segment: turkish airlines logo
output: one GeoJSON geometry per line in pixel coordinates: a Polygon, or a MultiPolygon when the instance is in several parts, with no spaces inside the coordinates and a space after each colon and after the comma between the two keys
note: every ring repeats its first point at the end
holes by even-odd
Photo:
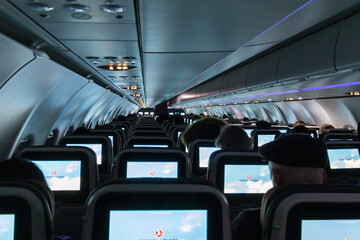
{"type": "Polygon", "coordinates": [[[52,175],[55,176],[56,175],[56,171],[52,171],[52,175]]]}
{"type": "Polygon", "coordinates": [[[157,238],[162,237],[163,233],[162,230],[157,230],[155,233],[156,237],[159,237],[157,238]]]}
{"type": "Polygon", "coordinates": [[[156,174],[154,172],[150,172],[150,174],[152,177],[156,174]]]}
{"type": "Polygon", "coordinates": [[[251,174],[247,175],[247,177],[250,181],[251,178],[251,175],[249,175],[251,174]]]}

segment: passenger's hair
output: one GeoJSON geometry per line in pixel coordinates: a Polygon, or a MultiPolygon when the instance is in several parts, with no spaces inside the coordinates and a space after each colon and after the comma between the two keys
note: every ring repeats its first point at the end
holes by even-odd
{"type": "Polygon", "coordinates": [[[173,123],[176,125],[183,125],[184,123],[184,118],[180,115],[175,115],[173,119],[173,123]]]}
{"type": "Polygon", "coordinates": [[[271,124],[269,122],[261,120],[261,121],[256,122],[256,129],[260,130],[261,129],[271,129],[271,124]]]}
{"type": "Polygon", "coordinates": [[[269,162],[269,166],[270,170],[274,170],[278,171],[281,179],[281,185],[300,184],[322,184],[324,181],[324,168],[299,167],[287,166],[278,164],[273,162],[269,162]]]}
{"type": "Polygon", "coordinates": [[[11,159],[9,160],[5,160],[0,162],[0,178],[9,179],[26,179],[36,181],[47,184],[44,176],[41,170],[33,163],[29,161],[21,159],[11,159]]]}
{"type": "Polygon", "coordinates": [[[322,125],[319,130],[319,134],[325,133],[324,132],[325,130],[329,130],[334,129],[336,128],[332,125],[330,124],[326,124],[326,123],[322,125]]]}
{"type": "Polygon", "coordinates": [[[244,121],[249,121],[249,118],[245,117],[241,120],[244,121]]]}
{"type": "Polygon", "coordinates": [[[82,127],[80,127],[76,129],[72,134],[73,135],[86,135],[92,132],[89,131],[91,130],[86,129],[88,128],[82,127]]]}
{"type": "Polygon", "coordinates": [[[304,121],[300,120],[296,121],[293,125],[293,127],[299,126],[300,125],[304,125],[305,127],[306,123],[304,121]]]}
{"type": "Polygon", "coordinates": [[[218,136],[220,132],[221,127],[227,125],[225,124],[227,123],[220,119],[212,117],[208,117],[199,120],[192,124],[187,127],[181,136],[181,140],[183,144],[188,146],[194,141],[198,139],[216,139],[218,136]]]}
{"type": "Polygon", "coordinates": [[[248,135],[241,127],[233,125],[229,125],[231,126],[225,126],[221,128],[221,131],[218,137],[215,142],[215,145],[223,150],[235,150],[239,151],[244,150],[251,150],[253,147],[253,143],[252,139],[248,137],[248,135]]]}
{"type": "Polygon", "coordinates": [[[222,118],[226,118],[224,119],[229,118],[228,115],[224,114],[222,117],[222,118]]]}
{"type": "Polygon", "coordinates": [[[157,123],[160,124],[164,121],[169,119],[169,115],[167,114],[160,114],[156,119],[157,123]]]}
{"type": "Polygon", "coordinates": [[[121,115],[119,115],[116,119],[116,121],[126,121],[127,120],[125,116],[121,115]]]}
{"type": "Polygon", "coordinates": [[[293,128],[290,132],[293,133],[306,133],[310,134],[311,133],[310,130],[303,125],[297,125],[297,126],[293,128]]]}

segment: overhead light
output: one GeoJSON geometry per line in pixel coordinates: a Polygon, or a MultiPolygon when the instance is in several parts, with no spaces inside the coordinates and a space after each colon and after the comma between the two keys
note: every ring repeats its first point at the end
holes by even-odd
{"type": "Polygon", "coordinates": [[[286,98],[287,101],[293,101],[295,99],[293,98],[286,98]]]}
{"type": "Polygon", "coordinates": [[[119,5],[113,4],[106,4],[99,6],[100,9],[105,12],[110,13],[121,13],[127,10],[123,7],[119,5]]]}
{"type": "Polygon", "coordinates": [[[350,95],[355,96],[359,96],[360,94],[358,91],[354,91],[356,92],[350,92],[350,95]]]}
{"type": "Polygon", "coordinates": [[[302,100],[303,98],[302,97],[298,97],[298,100],[302,100]]]}
{"type": "Polygon", "coordinates": [[[268,99],[269,102],[273,101],[271,100],[273,99],[268,99]]]}
{"type": "Polygon", "coordinates": [[[31,3],[27,3],[27,6],[33,10],[39,12],[49,12],[54,10],[55,8],[52,6],[50,6],[44,3],[34,2],[29,2],[31,3]]]}
{"type": "Polygon", "coordinates": [[[64,3],[63,8],[67,11],[78,13],[84,13],[90,11],[90,7],[86,5],[75,3],[68,3],[70,4],[65,4],[64,3]]]}

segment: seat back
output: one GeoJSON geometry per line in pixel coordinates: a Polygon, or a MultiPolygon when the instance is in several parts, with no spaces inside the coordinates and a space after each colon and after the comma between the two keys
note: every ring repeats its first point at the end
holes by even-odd
{"type": "Polygon", "coordinates": [[[213,140],[204,139],[200,139],[195,141],[191,144],[189,151],[189,157],[191,161],[192,169],[193,176],[198,176],[198,177],[206,174],[209,160],[211,154],[215,151],[220,150],[220,148],[216,147],[215,146],[215,141],[213,140]]]}
{"type": "Polygon", "coordinates": [[[185,179],[181,180],[177,179],[153,179],[149,181],[141,179],[130,179],[110,182],[94,191],[89,198],[84,213],[84,220],[82,230],[82,239],[92,240],[95,239],[127,239],[196,239],[219,240],[231,240],[231,225],[229,213],[229,208],[225,197],[214,187],[199,181],[185,179]]]}
{"type": "Polygon", "coordinates": [[[148,178],[152,177],[157,178],[177,178],[190,177],[191,174],[190,163],[185,153],[178,149],[131,149],[123,150],[116,158],[112,173],[112,178],[148,178]]]}
{"type": "Polygon", "coordinates": [[[178,139],[180,139],[181,133],[185,130],[186,126],[184,125],[175,125],[175,126],[172,130],[170,134],[170,136],[174,141],[177,146],[177,142],[181,140],[178,139]]]}
{"type": "Polygon", "coordinates": [[[133,130],[132,136],[139,136],[139,137],[143,136],[147,136],[152,137],[150,136],[157,137],[168,137],[168,135],[164,132],[161,130],[135,130],[134,132],[133,130]]]}
{"type": "Polygon", "coordinates": [[[175,147],[175,143],[174,142],[171,138],[167,137],[157,137],[139,136],[133,136],[135,137],[131,137],[126,141],[125,146],[126,149],[131,148],[147,147],[148,148],[170,148],[175,147]]]}
{"type": "Polygon", "coordinates": [[[92,130],[90,131],[96,135],[106,136],[110,138],[111,143],[113,151],[113,156],[115,156],[121,151],[123,146],[123,142],[121,134],[116,130],[92,130]]]}
{"type": "Polygon", "coordinates": [[[316,185],[293,185],[276,189],[271,192],[267,203],[263,203],[263,207],[261,210],[262,222],[264,223],[263,240],[280,240],[329,239],[332,237],[343,239],[355,239],[359,236],[360,214],[360,187],[344,186],[316,185]]]}

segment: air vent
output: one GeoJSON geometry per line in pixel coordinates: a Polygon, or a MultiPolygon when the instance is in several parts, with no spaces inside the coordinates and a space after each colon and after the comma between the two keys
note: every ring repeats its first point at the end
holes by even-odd
{"type": "Polygon", "coordinates": [[[64,4],[63,7],[66,11],[78,13],[84,13],[90,11],[90,7],[82,4],[74,3],[70,3],[68,4],[64,4]]]}
{"type": "Polygon", "coordinates": [[[117,57],[113,56],[108,56],[104,57],[104,59],[112,61],[116,61],[119,59],[117,57]]]}
{"type": "Polygon", "coordinates": [[[99,58],[100,57],[92,56],[87,56],[86,59],[94,60],[98,60],[99,58]]]}
{"type": "Polygon", "coordinates": [[[119,5],[113,4],[105,4],[98,7],[103,11],[107,13],[121,13],[127,10],[123,7],[119,5]]]}
{"type": "Polygon", "coordinates": [[[27,3],[27,6],[31,9],[38,12],[49,12],[54,10],[55,8],[52,6],[48,5],[44,3],[34,2],[29,2],[31,3],[27,3]]]}

